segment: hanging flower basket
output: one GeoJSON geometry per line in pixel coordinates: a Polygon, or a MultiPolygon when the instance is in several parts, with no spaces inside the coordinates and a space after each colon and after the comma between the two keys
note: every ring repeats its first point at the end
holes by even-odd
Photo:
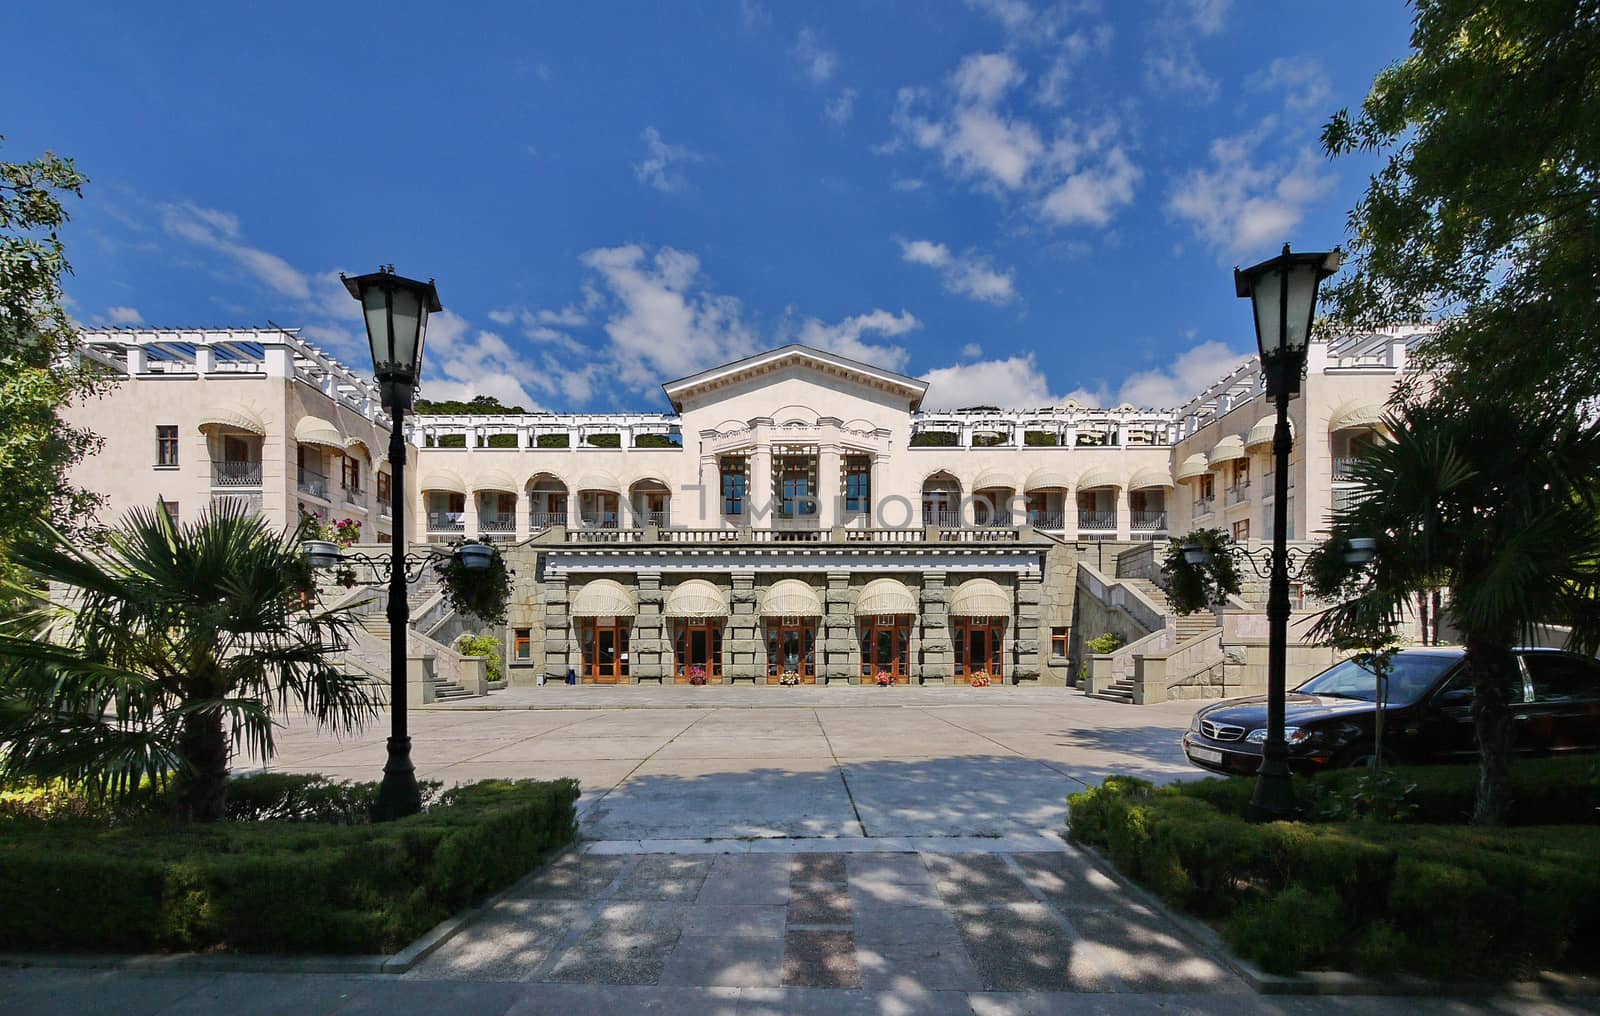
{"type": "Polygon", "coordinates": [[[797,686],[801,684],[801,677],[797,672],[791,671],[787,671],[780,675],[778,681],[779,685],[784,686],[797,686]]]}
{"type": "MultiPolygon", "coordinates": [[[[453,609],[475,616],[492,629],[505,625],[507,617],[507,606],[512,590],[511,571],[506,565],[504,555],[490,547],[491,555],[487,568],[469,568],[459,553],[453,553],[434,567],[440,579],[442,592],[453,609]]],[[[491,546],[470,540],[456,544],[455,548],[491,546]]]]}

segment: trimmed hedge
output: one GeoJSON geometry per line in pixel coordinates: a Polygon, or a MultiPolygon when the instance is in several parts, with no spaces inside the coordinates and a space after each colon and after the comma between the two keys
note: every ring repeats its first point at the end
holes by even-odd
{"type": "Polygon", "coordinates": [[[384,953],[399,949],[443,919],[523,877],[544,855],[570,842],[576,832],[577,782],[490,781],[454,788],[422,814],[385,824],[331,825],[308,822],[228,822],[200,827],[145,819],[109,826],[101,822],[12,820],[0,827],[0,949],[141,952],[227,949],[243,952],[384,953]]]}
{"type": "Polygon", "coordinates": [[[1119,869],[1187,911],[1217,922],[1233,949],[1274,973],[1310,968],[1352,969],[1372,973],[1402,971],[1438,976],[1504,979],[1555,967],[1592,968],[1600,933],[1600,829],[1590,826],[1551,826],[1504,829],[1373,823],[1253,823],[1219,810],[1206,796],[1234,801],[1211,786],[1157,788],[1144,781],[1114,776],[1103,785],[1069,797],[1071,838],[1105,849],[1119,869]]]}

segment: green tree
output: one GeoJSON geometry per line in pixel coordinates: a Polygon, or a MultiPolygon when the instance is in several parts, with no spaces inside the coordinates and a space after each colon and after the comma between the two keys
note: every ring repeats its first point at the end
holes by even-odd
{"type": "Polygon", "coordinates": [[[5,623],[0,641],[0,774],[60,779],[112,795],[170,775],[183,818],[213,822],[224,816],[228,766],[238,751],[264,760],[274,753],[273,715],[292,704],[337,732],[353,730],[375,711],[365,681],[342,672],[335,661],[352,622],[347,612],[303,609],[312,578],[295,533],[278,532],[238,507],[218,508],[179,528],[160,506],[130,511],[98,550],[85,550],[71,536],[47,525],[43,537],[21,539],[13,549],[18,563],[59,590],[55,602],[36,601],[34,609],[5,623]]]}
{"type": "Polygon", "coordinates": [[[1362,150],[1388,156],[1349,218],[1353,269],[1330,290],[1333,319],[1348,329],[1440,318],[1440,334],[1420,346],[1408,398],[1421,397],[1435,387],[1448,398],[1491,398],[1508,405],[1552,405],[1571,410],[1600,395],[1600,300],[1596,299],[1595,266],[1600,262],[1600,6],[1595,0],[1416,0],[1410,56],[1379,73],[1357,116],[1341,110],[1323,128],[1324,149],[1334,157],[1362,150]]]}
{"type": "Polygon", "coordinates": [[[1595,477],[1600,474],[1600,423],[1579,424],[1569,415],[1553,412],[1537,417],[1510,416],[1490,401],[1456,405],[1437,399],[1405,408],[1385,421],[1393,439],[1373,446],[1351,468],[1361,494],[1335,512],[1331,537],[1307,568],[1308,581],[1315,596],[1335,601],[1312,628],[1313,637],[1339,645],[1382,647],[1420,593],[1442,585],[1449,592],[1448,617],[1460,633],[1474,696],[1472,712],[1481,759],[1474,823],[1501,824],[1508,809],[1513,736],[1510,703],[1521,699],[1521,686],[1512,652],[1541,623],[1572,625],[1571,647],[1588,653],[1600,648],[1600,508],[1595,477]],[[1343,562],[1343,541],[1362,536],[1376,539],[1379,551],[1373,564],[1358,569],[1343,562]]]}
{"type": "Polygon", "coordinates": [[[57,231],[69,218],[59,196],[70,193],[79,196],[86,181],[71,160],[48,154],[29,163],[0,162],[0,491],[0,575],[5,573],[7,548],[51,517],[66,526],[91,516],[100,499],[67,483],[68,469],[98,447],[96,437],[66,424],[59,408],[108,385],[106,374],[74,359],[75,331],[63,307],[62,276],[71,272],[57,231]]]}

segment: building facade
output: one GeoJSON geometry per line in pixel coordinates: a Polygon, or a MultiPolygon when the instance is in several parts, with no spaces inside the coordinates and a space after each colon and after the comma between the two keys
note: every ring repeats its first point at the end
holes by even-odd
{"type": "MultiPolygon", "coordinates": [[[[790,345],[663,384],[672,413],[417,416],[411,420],[407,518],[416,543],[475,537],[503,543],[517,576],[506,636],[507,669],[518,684],[569,675],[591,683],[712,682],[1068,683],[1081,663],[1072,631],[1081,588],[1100,598],[1122,555],[1163,539],[1202,527],[1224,527],[1242,541],[1269,538],[1271,415],[1253,358],[1180,407],[923,409],[927,382],[812,348],[790,345]]],[[[74,421],[108,437],[107,450],[83,466],[77,482],[110,495],[112,510],[164,496],[186,506],[259,492],[258,508],[278,523],[299,509],[326,516],[360,515],[373,537],[386,539],[386,428],[372,386],[289,331],[86,332],[86,351],[129,377],[108,399],[73,409],[74,421]]],[[[1290,537],[1313,537],[1340,495],[1342,463],[1381,428],[1382,410],[1418,328],[1314,343],[1304,395],[1296,400],[1290,537]]],[[[1127,593],[1135,632],[1166,623],[1149,595],[1127,593]]]]}

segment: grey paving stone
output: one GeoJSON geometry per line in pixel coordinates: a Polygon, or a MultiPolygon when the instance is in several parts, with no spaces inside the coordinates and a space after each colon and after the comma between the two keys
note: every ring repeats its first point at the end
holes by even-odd
{"type": "Polygon", "coordinates": [[[623,877],[612,896],[616,900],[693,902],[697,897],[711,870],[714,858],[707,856],[648,855],[641,858],[623,877]]]}
{"type": "Polygon", "coordinates": [[[858,943],[863,946],[886,947],[931,943],[959,948],[962,941],[952,914],[942,908],[902,907],[880,907],[856,911],[853,925],[858,943]]]}
{"type": "Polygon", "coordinates": [[[1098,964],[1111,972],[1121,984],[1132,990],[1156,992],[1249,991],[1248,987],[1214,958],[1192,947],[1166,919],[1143,907],[1127,905],[1119,909],[1075,912],[1068,918],[1098,964]]]}
{"type": "Polygon", "coordinates": [[[1067,931],[1048,907],[1038,902],[977,909],[956,910],[954,917],[969,955],[986,989],[1005,991],[1021,990],[1105,992],[1113,987],[1082,942],[1067,931]]]}
{"type": "Polygon", "coordinates": [[[808,883],[791,886],[787,920],[789,925],[850,925],[852,912],[850,895],[845,886],[822,883],[808,883]]]}
{"type": "Polygon", "coordinates": [[[790,861],[790,880],[792,885],[817,882],[844,883],[847,877],[846,862],[847,855],[835,853],[795,854],[790,861]]]}
{"type": "Polygon", "coordinates": [[[133,1016],[158,1013],[215,983],[217,975],[139,975],[107,970],[83,971],[51,971],[52,977],[0,998],[0,1012],[49,1016],[80,1016],[87,1013],[126,1014],[133,1016]]]}
{"type": "Polygon", "coordinates": [[[825,931],[791,930],[786,934],[782,973],[782,985],[789,987],[856,988],[862,984],[853,936],[848,931],[825,931]]]}
{"type": "Polygon", "coordinates": [[[895,908],[915,907],[940,908],[944,906],[944,901],[932,883],[912,884],[880,881],[874,878],[851,879],[848,885],[853,906],[858,911],[884,907],[895,908]]]}
{"type": "Polygon", "coordinates": [[[857,932],[857,954],[864,989],[903,993],[921,991],[977,990],[983,986],[975,967],[958,936],[953,934],[903,943],[868,942],[857,932]]]}
{"type": "MultiPolygon", "coordinates": [[[[664,1016],[738,1016],[741,992],[739,988],[612,985],[571,985],[542,983],[524,986],[521,995],[505,1016],[632,1016],[637,1013],[649,1013],[664,1016]]],[[[458,1016],[472,1016],[464,1012],[458,1016]]]]}
{"type": "Polygon", "coordinates": [[[967,853],[946,855],[934,854],[926,855],[926,863],[934,877],[936,889],[949,906],[987,906],[1014,903],[1033,903],[1036,898],[1009,867],[1001,855],[967,853]]]}
{"type": "Polygon", "coordinates": [[[693,986],[779,987],[784,964],[785,938],[780,934],[764,936],[682,936],[667,959],[660,978],[661,985],[693,986]]]}
{"type": "Polygon", "coordinates": [[[877,883],[904,884],[908,885],[931,884],[932,876],[918,852],[886,852],[882,853],[858,853],[846,855],[846,868],[849,881],[865,880],[877,883]]]}
{"type": "Polygon", "coordinates": [[[604,857],[568,854],[516,887],[507,895],[511,898],[585,900],[593,900],[636,863],[636,859],[621,857],[604,857]]]}
{"type": "Polygon", "coordinates": [[[766,937],[783,935],[786,924],[786,908],[781,905],[731,905],[709,904],[701,902],[691,907],[686,913],[683,929],[684,936],[766,937]]]}
{"type": "Polygon", "coordinates": [[[594,921],[578,940],[564,951],[548,973],[546,979],[561,982],[652,985],[658,983],[666,959],[679,939],[687,908],[681,905],[654,903],[615,903],[602,906],[594,921]]]}
{"type": "Polygon", "coordinates": [[[484,1016],[499,1016],[507,1011],[520,996],[520,985],[493,982],[407,981],[389,979],[372,981],[342,1005],[330,1011],[338,1016],[392,1016],[399,1012],[472,1013],[484,1016]]]}
{"type": "Polygon", "coordinates": [[[1120,907],[1125,899],[1117,883],[1091,863],[1079,851],[1070,849],[1059,853],[1018,853],[1011,856],[1024,873],[1026,881],[1042,894],[1049,903],[1063,909],[1105,909],[1120,907]]]}
{"type": "Polygon", "coordinates": [[[716,858],[697,900],[702,903],[736,905],[780,905],[788,901],[789,875],[787,860],[779,855],[724,855],[716,858]]]}
{"type": "Polygon", "coordinates": [[[911,984],[890,992],[870,992],[862,990],[833,990],[812,988],[742,989],[739,999],[739,1016],[892,1016],[972,1016],[967,993],[959,991],[926,991],[911,984]]]}
{"type": "Polygon", "coordinates": [[[592,920],[591,906],[583,901],[559,900],[507,900],[479,917],[405,976],[415,979],[527,980],[533,976],[568,932],[588,926],[592,920]]]}

